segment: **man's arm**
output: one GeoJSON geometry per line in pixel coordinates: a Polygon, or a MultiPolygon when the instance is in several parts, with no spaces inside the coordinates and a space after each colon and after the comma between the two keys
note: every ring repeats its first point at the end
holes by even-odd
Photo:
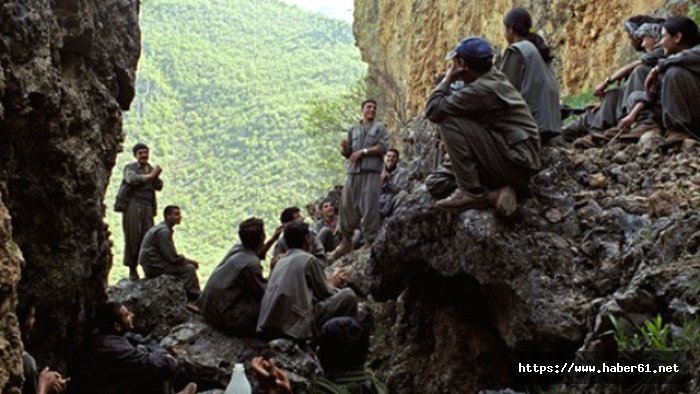
{"type": "Polygon", "coordinates": [[[408,190],[408,171],[401,168],[397,168],[394,172],[389,178],[386,186],[391,193],[396,194],[403,190],[408,190]]]}
{"type": "Polygon", "coordinates": [[[167,376],[174,372],[177,366],[177,361],[163,348],[159,346],[150,349],[145,346],[133,346],[126,338],[120,337],[108,338],[100,352],[107,358],[112,361],[111,364],[120,371],[127,372],[137,372],[145,374],[154,374],[160,376],[167,376]]]}
{"type": "Polygon", "coordinates": [[[262,300],[265,290],[267,282],[262,275],[262,267],[257,263],[256,265],[250,266],[243,269],[240,274],[240,278],[242,287],[248,294],[252,294],[253,298],[258,301],[262,300]]]}
{"type": "Polygon", "coordinates": [[[318,302],[331,296],[335,293],[336,289],[329,286],[324,271],[323,263],[316,258],[312,257],[306,267],[305,272],[305,276],[307,283],[311,288],[315,298],[318,302]]]}
{"type": "Polygon", "coordinates": [[[468,84],[462,89],[453,93],[450,88],[450,82],[445,78],[436,88],[430,96],[426,105],[425,116],[433,122],[438,123],[445,119],[446,117],[476,115],[486,112],[490,112],[503,106],[495,94],[475,88],[472,84],[468,84]]]}
{"type": "Polygon", "coordinates": [[[525,63],[521,53],[516,49],[510,46],[506,51],[503,58],[500,69],[506,76],[514,87],[519,91],[521,91],[523,77],[525,69],[525,63]]]}
{"type": "MultiPolygon", "coordinates": [[[[161,166],[157,166],[148,174],[138,174],[130,165],[126,165],[124,172],[124,181],[128,184],[133,186],[142,185],[148,182],[160,181],[159,176],[162,171],[161,166]]],[[[162,180],[160,186],[162,189],[162,180]]]]}
{"type": "Polygon", "coordinates": [[[177,265],[182,265],[186,264],[186,259],[183,255],[179,255],[176,250],[172,237],[172,233],[163,229],[159,231],[155,234],[157,246],[162,258],[170,264],[177,265]]]}

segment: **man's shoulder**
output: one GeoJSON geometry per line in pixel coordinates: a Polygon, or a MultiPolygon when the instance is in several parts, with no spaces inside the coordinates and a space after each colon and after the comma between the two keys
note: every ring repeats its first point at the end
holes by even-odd
{"type": "Polygon", "coordinates": [[[127,164],[126,164],[124,168],[126,169],[135,170],[140,168],[140,165],[138,161],[133,161],[127,164]]]}

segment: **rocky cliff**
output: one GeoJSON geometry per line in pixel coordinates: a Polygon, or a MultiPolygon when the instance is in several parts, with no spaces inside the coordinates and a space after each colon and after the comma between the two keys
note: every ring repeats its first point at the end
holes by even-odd
{"type": "Polygon", "coordinates": [[[12,319],[13,290],[17,280],[17,255],[13,242],[22,250],[25,260],[18,288],[19,294],[35,296],[39,302],[37,323],[33,337],[42,339],[25,345],[37,356],[39,365],[61,366],[63,360],[56,354],[66,354],[75,339],[81,335],[86,321],[92,314],[94,304],[105,297],[106,276],[111,264],[108,231],[103,219],[105,207],[102,201],[123,135],[121,126],[122,112],[127,109],[134,95],[134,75],[140,51],[140,31],[138,25],[139,0],[64,0],[60,1],[28,0],[18,1],[6,0],[0,3],[0,193],[7,210],[1,208],[3,224],[8,224],[7,213],[12,217],[12,235],[6,225],[0,235],[0,270],[3,274],[0,290],[0,314],[7,317],[0,328],[0,387],[3,392],[11,392],[18,387],[16,376],[8,383],[5,371],[17,374],[16,326],[12,319]]]}
{"type": "Polygon", "coordinates": [[[632,1],[620,0],[532,0],[526,1],[496,0],[488,2],[461,0],[355,0],[354,33],[363,58],[369,65],[369,75],[384,93],[380,96],[389,125],[405,125],[408,120],[422,111],[426,97],[432,89],[434,77],[446,69],[445,55],[461,38],[472,35],[483,35],[501,52],[507,44],[503,36],[502,16],[514,6],[523,6],[531,11],[536,29],[554,49],[555,64],[564,94],[572,94],[590,88],[610,74],[614,67],[632,55],[622,24],[627,17],[641,13],[654,13],[663,15],[688,11],[688,1],[666,0],[632,1]]]}
{"type": "MultiPolygon", "coordinates": [[[[657,150],[662,140],[649,139],[633,146],[614,142],[603,148],[584,151],[544,148],[543,156],[544,169],[531,180],[531,197],[521,200],[519,216],[510,222],[495,216],[491,210],[468,210],[459,214],[437,211],[421,180],[433,166],[433,145],[431,139],[436,127],[418,117],[398,134],[404,145],[408,169],[416,181],[413,190],[387,222],[372,251],[362,283],[368,283],[374,300],[383,301],[375,335],[374,366],[383,373],[394,393],[470,393],[490,389],[515,388],[522,391],[529,387],[527,379],[514,368],[524,351],[550,352],[550,363],[554,353],[572,361],[577,350],[616,351],[611,315],[630,338],[639,333],[638,327],[659,314],[678,343],[686,339],[680,327],[697,318],[700,259],[696,256],[700,245],[700,185],[698,145],[688,141],[683,150],[665,154],[657,150]]],[[[697,392],[697,383],[685,385],[658,392],[697,392]]],[[[572,386],[560,392],[603,392],[591,386],[572,386]]]]}

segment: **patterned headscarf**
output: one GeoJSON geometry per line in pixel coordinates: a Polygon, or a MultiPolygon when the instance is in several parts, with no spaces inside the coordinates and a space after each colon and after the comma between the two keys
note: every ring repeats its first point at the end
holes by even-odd
{"type": "Polygon", "coordinates": [[[644,23],[635,31],[634,36],[638,39],[642,39],[646,37],[650,37],[660,41],[662,33],[662,25],[654,23],[644,23]]]}

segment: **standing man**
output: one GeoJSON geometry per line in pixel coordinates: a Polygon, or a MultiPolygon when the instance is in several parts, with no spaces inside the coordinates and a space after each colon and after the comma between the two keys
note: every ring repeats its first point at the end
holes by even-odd
{"type": "Polygon", "coordinates": [[[458,188],[449,196],[436,202],[438,208],[449,211],[462,211],[468,209],[482,209],[495,206],[496,212],[504,216],[510,216],[516,211],[517,203],[515,191],[526,191],[530,179],[540,168],[540,143],[537,125],[523,97],[513,86],[502,72],[492,67],[493,50],[488,42],[478,37],[471,37],[461,41],[452,52],[448,54],[451,64],[444,79],[435,89],[428,100],[425,112],[427,119],[439,124],[456,178],[458,188]],[[449,85],[460,79],[466,84],[460,90],[452,91],[449,85]]]}
{"type": "Polygon", "coordinates": [[[139,263],[142,267],[146,278],[154,278],[164,274],[175,276],[183,280],[188,300],[188,309],[194,312],[198,312],[197,306],[193,303],[200,295],[200,286],[196,271],[199,264],[195,261],[177,253],[173,240],[173,227],[181,223],[181,211],[179,207],[170,205],[164,209],[164,221],[148,230],[142,242],[139,257],[139,263]]]}
{"type": "Polygon", "coordinates": [[[129,279],[134,280],[140,279],[137,268],[140,246],[145,234],[154,224],[154,218],[157,209],[155,192],[163,189],[163,182],[159,177],[162,171],[160,166],[152,167],[149,163],[149,147],[142,143],[138,143],[131,149],[136,161],[129,164],[124,168],[124,173],[115,204],[115,210],[123,213],[122,222],[125,242],[124,255],[124,265],[129,266],[129,279]]]}
{"type": "Polygon", "coordinates": [[[384,124],[375,120],[377,105],[376,100],[368,99],[361,104],[363,118],[359,123],[350,128],[347,134],[347,138],[341,141],[341,154],[348,159],[347,170],[348,177],[342,192],[340,212],[340,229],[343,239],[330,258],[330,261],[335,261],[353,249],[352,241],[353,231],[361,226],[365,241],[365,247],[370,247],[376,238],[380,226],[379,197],[381,184],[380,175],[383,169],[383,163],[382,158],[389,146],[389,137],[384,124]]]}
{"type": "Polygon", "coordinates": [[[408,188],[408,170],[398,167],[399,157],[399,150],[392,148],[387,150],[384,160],[384,169],[381,174],[380,215],[382,221],[392,214],[396,204],[397,197],[401,191],[406,191],[408,188]]]}

